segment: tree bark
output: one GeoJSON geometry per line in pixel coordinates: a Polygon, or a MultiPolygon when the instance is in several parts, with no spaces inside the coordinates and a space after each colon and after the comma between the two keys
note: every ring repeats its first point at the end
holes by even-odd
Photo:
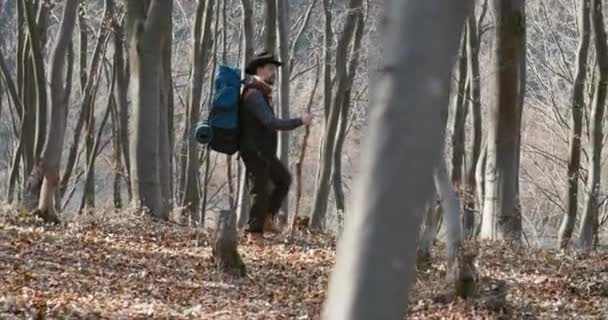
{"type": "Polygon", "coordinates": [[[578,187],[580,176],[581,148],[582,124],[582,117],[585,104],[585,83],[587,76],[587,62],[589,53],[590,35],[591,31],[590,14],[590,0],[584,0],[579,9],[579,32],[580,36],[577,55],[577,61],[576,72],[571,99],[571,109],[570,128],[568,152],[569,156],[567,173],[568,181],[567,185],[566,204],[567,211],[562,220],[558,236],[558,244],[560,249],[565,249],[569,246],[572,236],[576,219],[578,206],[578,187]]]}
{"type": "Polygon", "coordinates": [[[160,118],[161,102],[159,92],[162,87],[162,43],[167,40],[163,31],[170,20],[166,18],[166,13],[171,11],[171,0],[152,0],[147,3],[128,2],[127,15],[131,29],[129,33],[130,49],[130,92],[133,109],[133,114],[131,118],[130,161],[132,171],[130,175],[134,201],[137,207],[149,209],[148,213],[154,217],[163,220],[168,220],[168,212],[164,210],[160,183],[159,168],[161,160],[159,156],[159,134],[149,134],[150,130],[160,127],[160,118]],[[149,10],[144,10],[145,4],[149,4],[149,10]]]}
{"type": "Polygon", "coordinates": [[[46,31],[45,19],[47,9],[40,10],[40,24],[36,23],[34,4],[23,0],[24,4],[29,35],[29,40],[33,69],[36,80],[36,93],[35,130],[33,157],[35,163],[39,161],[46,135],[47,117],[47,96],[46,77],[44,65],[45,65],[43,56],[44,36],[42,36],[46,31]]]}
{"type": "MultiPolygon", "coordinates": [[[[344,94],[347,89],[347,63],[346,59],[336,59],[336,84],[337,88],[332,96],[331,108],[326,123],[323,141],[321,160],[319,163],[319,171],[318,180],[316,186],[310,222],[310,229],[322,230],[326,214],[329,193],[332,164],[332,153],[334,150],[340,112],[344,98],[344,94]]],[[[357,22],[358,13],[362,8],[362,0],[350,0],[349,5],[349,9],[343,31],[340,37],[336,51],[336,57],[346,57],[348,48],[352,40],[357,22]]]]}
{"type": "MultiPolygon", "coordinates": [[[[242,49],[244,54],[242,55],[241,68],[244,72],[245,67],[250,60],[254,53],[253,44],[253,34],[254,26],[252,18],[253,18],[253,12],[251,0],[241,0],[242,18],[242,26],[243,42],[242,49]]],[[[236,211],[238,219],[237,225],[240,228],[245,225],[248,218],[249,201],[249,197],[247,181],[247,172],[241,160],[239,163],[239,168],[240,174],[238,174],[239,178],[236,211]]]]}
{"type": "MultiPolygon", "coordinates": [[[[484,182],[476,180],[476,169],[480,160],[482,138],[481,97],[481,84],[479,58],[480,38],[478,26],[482,23],[487,7],[487,0],[484,0],[483,10],[478,21],[473,14],[467,18],[467,43],[468,73],[470,89],[470,114],[472,118],[472,136],[470,140],[470,157],[468,161],[465,194],[465,201],[463,223],[464,233],[469,240],[473,235],[475,226],[475,218],[474,211],[477,206],[478,212],[481,212],[482,201],[483,197],[476,198],[477,189],[476,182],[480,184],[484,182]]],[[[480,180],[483,180],[483,175],[479,175],[480,180]]]]}
{"type": "MultiPolygon", "coordinates": [[[[172,175],[171,164],[172,150],[170,142],[173,125],[173,94],[172,75],[171,71],[172,65],[173,20],[171,14],[166,14],[161,33],[161,70],[159,98],[160,99],[159,120],[159,142],[158,146],[159,162],[159,174],[161,193],[161,199],[163,207],[163,212],[171,213],[173,206],[172,175]]],[[[173,12],[173,2],[169,1],[166,8],[169,12],[173,12]]]]}
{"type": "Polygon", "coordinates": [[[200,0],[197,5],[193,35],[193,47],[192,66],[188,99],[188,114],[187,121],[184,125],[184,134],[187,138],[186,155],[186,173],[184,177],[184,188],[183,192],[184,196],[181,202],[181,206],[185,208],[185,213],[189,216],[191,224],[195,225],[199,223],[201,218],[200,211],[200,193],[198,180],[200,168],[198,156],[199,152],[195,138],[191,133],[196,124],[199,120],[200,116],[201,97],[202,93],[205,68],[208,64],[210,56],[211,34],[211,23],[213,16],[213,12],[214,0],[200,0]]]}
{"type": "Polygon", "coordinates": [[[114,95],[118,106],[118,124],[119,141],[121,149],[122,159],[124,163],[124,173],[129,202],[132,198],[130,183],[129,138],[128,130],[129,122],[129,114],[128,95],[129,79],[127,67],[125,60],[125,47],[124,43],[125,33],[124,20],[120,24],[115,18],[113,26],[115,31],[114,38],[114,62],[116,83],[114,95]]]}
{"type": "Polygon", "coordinates": [[[277,5],[276,0],[265,0],[264,4],[265,13],[264,20],[265,22],[263,39],[264,37],[264,49],[274,54],[277,47],[277,5]]]}
{"type": "Polygon", "coordinates": [[[236,216],[233,210],[222,210],[218,216],[214,239],[214,243],[212,251],[212,258],[219,270],[238,277],[242,277],[246,275],[246,267],[238,252],[238,240],[236,224],[236,216]]]}
{"type": "MultiPolygon", "coordinates": [[[[98,32],[96,43],[88,73],[81,68],[86,68],[86,61],[80,60],[80,80],[83,87],[83,95],[80,112],[74,131],[74,137],[68,152],[66,167],[61,179],[59,190],[60,198],[64,197],[74,168],[76,163],[82,130],[87,122],[86,133],[87,137],[85,143],[87,151],[87,160],[92,156],[92,146],[94,138],[94,128],[93,117],[95,100],[100,77],[101,77],[102,63],[106,52],[109,39],[109,27],[102,25],[98,32]]],[[[103,21],[108,21],[112,19],[114,2],[106,0],[104,4],[104,14],[103,21]]],[[[95,199],[89,194],[94,193],[94,183],[89,183],[89,186],[85,185],[85,193],[88,194],[87,199],[87,205],[92,206],[95,199]]],[[[81,49],[80,54],[86,54],[86,49],[82,48],[84,40],[81,31],[81,49]]],[[[83,24],[83,17],[79,21],[83,24]]]]}
{"type": "MultiPolygon", "coordinates": [[[[102,136],[104,129],[113,107],[114,102],[112,96],[109,96],[106,109],[96,136],[93,140],[93,143],[90,157],[87,158],[86,168],[85,173],[85,187],[93,181],[94,181],[94,164],[96,160],[99,153],[99,149],[102,136]]],[[[86,208],[92,208],[89,203],[90,199],[89,195],[85,192],[83,195],[79,208],[79,212],[86,208]]],[[[112,92],[115,82],[114,75],[112,75],[112,78],[107,80],[110,82],[110,88],[108,92],[112,92]]]]}
{"type": "Polygon", "coordinates": [[[596,0],[591,0],[591,27],[594,34],[596,52],[599,69],[598,83],[595,89],[589,127],[590,135],[590,151],[591,155],[588,167],[587,188],[589,193],[586,199],[581,219],[580,236],[580,245],[585,250],[591,250],[596,244],[599,224],[598,219],[598,200],[601,184],[601,157],[603,142],[603,129],[602,127],[607,94],[608,76],[608,45],[604,22],[603,9],[602,1],[596,0]]]}
{"type": "MultiPolygon", "coordinates": [[[[278,27],[277,29],[279,44],[278,48],[280,60],[284,62],[279,71],[279,116],[284,119],[290,118],[290,73],[291,68],[289,56],[289,21],[288,8],[289,2],[282,0],[269,0],[275,2],[278,27]]],[[[290,135],[288,130],[279,131],[278,154],[279,158],[284,165],[289,168],[290,135]]],[[[279,223],[283,225],[287,224],[289,208],[289,196],[284,201],[278,216],[279,223]]]]}
{"type": "Polygon", "coordinates": [[[434,178],[434,183],[439,195],[442,208],[446,231],[447,263],[446,279],[450,290],[449,295],[466,298],[474,295],[476,288],[476,273],[473,258],[465,255],[464,249],[461,219],[459,198],[457,193],[450,182],[445,166],[442,162],[435,171],[434,178]]]}
{"type": "Polygon", "coordinates": [[[521,102],[520,95],[524,94],[523,88],[525,76],[521,71],[520,65],[525,62],[525,54],[519,52],[522,48],[520,43],[525,35],[525,2],[521,0],[514,1],[506,0],[493,0],[492,3],[496,18],[495,63],[496,74],[495,75],[496,101],[491,114],[492,119],[488,135],[487,156],[486,165],[484,210],[481,233],[482,239],[521,241],[521,214],[518,204],[518,173],[520,140],[521,102]]]}
{"type": "Polygon", "coordinates": [[[65,74],[65,67],[66,59],[75,25],[78,8],[78,0],[67,0],[64,8],[62,21],[51,60],[51,68],[50,72],[51,84],[51,112],[48,132],[42,153],[42,158],[36,170],[32,172],[32,176],[38,174],[38,170],[42,173],[43,181],[36,213],[48,221],[57,222],[57,217],[55,212],[53,202],[56,189],[58,185],[60,164],[68,113],[69,89],[67,89],[71,82],[66,83],[65,74]]]}
{"type": "Polygon", "coordinates": [[[364,156],[355,192],[353,210],[346,222],[344,234],[338,246],[336,265],[329,281],[328,298],[324,306],[323,319],[341,320],[346,319],[401,319],[408,308],[408,292],[414,280],[415,244],[418,236],[419,216],[432,190],[432,174],[440,159],[442,122],[441,113],[447,110],[450,74],[458,49],[462,27],[472,8],[471,1],[444,1],[430,0],[404,1],[392,0],[386,8],[388,29],[384,37],[385,53],[380,81],[373,89],[369,134],[363,148],[364,156]]]}
{"type": "MultiPolygon", "coordinates": [[[[295,211],[291,223],[289,232],[293,234],[295,227],[296,220],[299,215],[301,206],[302,188],[302,171],[308,145],[308,141],[310,136],[310,126],[306,126],[305,129],[304,135],[302,139],[302,143],[298,160],[296,164],[296,175],[295,173],[296,180],[295,211]]],[[[320,77],[320,65],[317,56],[317,61],[315,78],[311,93],[310,94],[307,106],[306,107],[306,112],[310,112],[312,108],[313,103],[317,90],[320,77]]]]}
{"type": "Polygon", "coordinates": [[[443,210],[435,195],[435,192],[433,192],[426,205],[426,207],[423,211],[423,215],[419,239],[418,240],[416,261],[418,266],[423,266],[428,264],[431,260],[431,251],[439,230],[439,221],[443,210]]]}
{"type": "Polygon", "coordinates": [[[469,80],[467,74],[467,51],[466,53],[468,35],[465,27],[462,37],[462,42],[460,50],[460,55],[458,61],[458,82],[455,105],[455,110],[452,125],[452,134],[451,141],[452,145],[451,170],[451,178],[452,184],[461,190],[463,186],[462,179],[463,163],[465,152],[465,126],[467,101],[466,96],[469,80]]]}
{"type": "Polygon", "coordinates": [[[340,108],[340,115],[335,145],[333,152],[333,158],[332,181],[337,211],[342,213],[346,212],[345,196],[343,188],[342,177],[342,158],[343,146],[346,139],[347,129],[349,122],[352,89],[359,62],[359,55],[362,38],[364,33],[365,25],[364,15],[362,10],[358,10],[357,24],[353,42],[347,74],[347,79],[346,90],[344,93],[344,99],[340,108]]]}

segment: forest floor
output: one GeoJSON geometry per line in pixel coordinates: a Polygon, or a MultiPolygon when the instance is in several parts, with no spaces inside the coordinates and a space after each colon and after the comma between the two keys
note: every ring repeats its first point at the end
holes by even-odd
{"type": "MultiPolygon", "coordinates": [[[[0,216],[0,319],[275,319],[318,319],[328,279],[335,257],[335,245],[333,239],[301,234],[291,243],[273,239],[265,246],[242,243],[239,249],[247,266],[248,276],[238,280],[215,271],[207,238],[202,231],[174,225],[157,223],[130,213],[97,215],[93,218],[84,218],[59,226],[45,226],[24,215],[16,216],[5,210],[0,216]]],[[[608,252],[594,253],[586,256],[528,249],[515,250],[495,244],[482,244],[478,258],[479,292],[473,299],[447,302],[440,300],[445,272],[442,249],[438,248],[430,265],[419,272],[409,309],[410,319],[608,319],[608,252]]]]}

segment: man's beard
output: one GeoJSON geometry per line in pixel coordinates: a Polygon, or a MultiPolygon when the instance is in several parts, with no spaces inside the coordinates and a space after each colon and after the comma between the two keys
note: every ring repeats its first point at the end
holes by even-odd
{"type": "Polygon", "coordinates": [[[272,86],[273,86],[275,82],[275,78],[273,77],[271,77],[265,81],[268,84],[272,86]]]}

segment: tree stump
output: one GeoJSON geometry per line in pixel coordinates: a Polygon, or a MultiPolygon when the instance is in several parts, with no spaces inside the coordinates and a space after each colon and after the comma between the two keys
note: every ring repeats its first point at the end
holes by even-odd
{"type": "Polygon", "coordinates": [[[218,269],[235,276],[246,276],[246,268],[237,250],[238,240],[236,225],[236,213],[232,210],[222,210],[218,216],[215,230],[212,254],[213,260],[218,269]]]}

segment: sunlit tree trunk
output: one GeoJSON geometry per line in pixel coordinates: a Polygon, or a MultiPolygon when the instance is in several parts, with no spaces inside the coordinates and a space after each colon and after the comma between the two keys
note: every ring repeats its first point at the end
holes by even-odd
{"type": "Polygon", "coordinates": [[[172,6],[172,2],[167,0],[152,0],[143,2],[129,2],[127,9],[127,18],[131,20],[129,24],[130,80],[129,87],[133,111],[130,121],[131,125],[130,152],[131,176],[131,184],[134,202],[137,207],[147,208],[152,216],[162,220],[168,220],[168,214],[163,203],[160,182],[159,169],[161,160],[159,154],[159,136],[154,128],[160,128],[160,119],[161,101],[159,92],[162,88],[162,44],[166,41],[165,36],[170,20],[166,14],[172,6]]]}
{"type": "Polygon", "coordinates": [[[50,72],[51,86],[50,94],[51,98],[50,120],[41,160],[38,165],[38,170],[34,171],[32,175],[42,174],[43,180],[38,205],[37,214],[50,221],[57,221],[53,203],[56,188],[58,187],[61,156],[63,149],[64,137],[67,124],[68,104],[69,98],[67,86],[71,85],[71,76],[66,77],[66,58],[75,26],[78,4],[78,0],[67,0],[64,7],[62,20],[59,33],[57,37],[51,60],[51,68],[50,72]]]}
{"type": "MultiPolygon", "coordinates": [[[[328,200],[330,189],[330,183],[334,146],[335,148],[335,138],[337,134],[338,125],[341,109],[348,83],[347,70],[347,62],[345,58],[336,59],[335,68],[336,90],[333,90],[331,105],[324,132],[321,161],[319,163],[319,173],[315,191],[310,222],[310,228],[319,230],[323,228],[327,209],[328,200]]],[[[336,57],[346,57],[348,53],[349,44],[351,44],[357,23],[358,12],[362,9],[363,0],[349,0],[349,8],[344,27],[341,34],[336,51],[336,57]]]]}
{"type": "Polygon", "coordinates": [[[525,2],[521,0],[492,0],[496,19],[495,60],[495,90],[496,102],[492,110],[488,136],[483,213],[481,235],[482,239],[498,239],[509,240],[517,242],[521,242],[521,214],[518,202],[518,176],[521,118],[521,102],[520,95],[524,95],[525,75],[521,71],[520,64],[525,63],[525,54],[519,51],[526,48],[519,45],[523,38],[525,42],[525,2]]]}
{"type": "Polygon", "coordinates": [[[353,210],[347,217],[345,230],[338,247],[336,265],[331,276],[322,318],[334,320],[385,319],[402,319],[408,308],[408,293],[414,282],[417,232],[420,220],[418,213],[422,211],[432,189],[432,175],[441,155],[443,123],[440,115],[448,109],[450,75],[458,49],[460,36],[466,17],[470,14],[472,1],[390,0],[386,9],[388,30],[385,31],[381,79],[372,89],[370,127],[362,152],[364,156],[354,196],[353,210]]]}
{"type": "Polygon", "coordinates": [[[578,189],[580,174],[581,148],[581,143],[583,112],[585,105],[585,83],[587,76],[587,62],[589,53],[590,35],[591,31],[590,20],[590,0],[583,0],[579,10],[579,32],[580,36],[578,48],[576,72],[571,99],[571,112],[569,142],[569,153],[567,174],[568,180],[568,184],[566,200],[566,215],[563,217],[558,237],[559,249],[566,249],[570,243],[576,219],[578,206],[578,189]]]}
{"type": "Polygon", "coordinates": [[[598,217],[599,195],[601,184],[601,156],[603,144],[603,124],[608,85],[608,45],[604,22],[603,9],[602,1],[598,0],[592,0],[591,5],[591,25],[594,35],[596,52],[599,69],[599,75],[597,84],[594,94],[589,126],[590,138],[590,156],[588,168],[587,187],[589,193],[585,201],[581,219],[580,236],[580,245],[585,250],[589,250],[597,244],[597,240],[599,224],[598,217]]]}

